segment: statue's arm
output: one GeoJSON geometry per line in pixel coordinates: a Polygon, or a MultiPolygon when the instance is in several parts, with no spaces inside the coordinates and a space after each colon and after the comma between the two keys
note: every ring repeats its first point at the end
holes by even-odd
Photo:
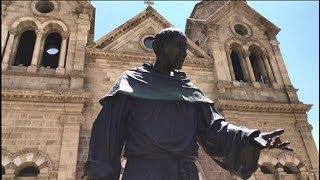
{"type": "Polygon", "coordinates": [[[103,107],[99,114],[95,120],[92,127],[89,148],[88,159],[84,166],[84,174],[83,179],[97,180],[102,179],[106,179],[115,180],[119,178],[120,169],[121,169],[120,163],[121,153],[124,144],[125,134],[125,127],[126,101],[126,97],[122,95],[116,95],[104,101],[103,107]]]}
{"type": "Polygon", "coordinates": [[[258,164],[257,164],[259,157],[261,148],[253,142],[255,137],[259,137],[260,131],[258,130],[254,130],[248,129],[244,127],[239,127],[229,123],[210,105],[204,104],[199,108],[198,141],[199,143],[208,155],[223,168],[236,175],[244,179],[248,178],[256,171],[258,164]]]}

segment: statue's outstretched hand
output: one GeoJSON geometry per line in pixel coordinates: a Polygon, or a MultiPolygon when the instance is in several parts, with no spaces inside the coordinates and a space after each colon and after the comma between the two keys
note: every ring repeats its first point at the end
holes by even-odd
{"type": "Polygon", "coordinates": [[[287,141],[282,142],[280,135],[284,133],[284,131],[283,129],[279,129],[271,132],[261,133],[260,132],[259,136],[255,137],[254,140],[258,145],[259,147],[260,145],[261,150],[275,148],[284,150],[293,151],[293,149],[287,145],[291,144],[289,143],[291,142],[287,141]]]}

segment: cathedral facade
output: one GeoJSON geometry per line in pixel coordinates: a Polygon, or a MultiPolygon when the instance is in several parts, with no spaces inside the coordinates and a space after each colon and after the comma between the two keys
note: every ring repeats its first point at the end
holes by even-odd
{"type": "MultiPolygon", "coordinates": [[[[91,128],[94,120],[101,109],[98,101],[108,90],[125,70],[142,65],[143,62],[155,62],[155,56],[150,45],[155,34],[166,27],[174,26],[150,6],[134,17],[98,40],[94,42],[95,9],[89,1],[54,1],[50,0],[18,1],[2,1],[1,48],[1,82],[2,86],[1,143],[2,179],[57,179],[62,180],[81,179],[83,165],[87,158],[91,128]]],[[[186,60],[183,69],[191,80],[202,90],[204,94],[214,101],[217,108],[226,119],[234,124],[268,131],[280,128],[285,128],[284,138],[290,141],[294,151],[269,150],[261,152],[258,170],[249,178],[253,180],[290,180],[296,179],[319,180],[318,152],[311,134],[312,127],[308,124],[307,113],[312,106],[300,102],[297,95],[297,89],[292,86],[280,50],[276,35],[281,30],[250,7],[246,1],[203,1],[196,4],[190,16],[186,21],[185,32],[188,38],[188,47],[186,60]]],[[[200,180],[238,179],[221,168],[200,148],[197,164],[200,180]]],[[[125,158],[120,160],[125,167],[125,158]]]]}

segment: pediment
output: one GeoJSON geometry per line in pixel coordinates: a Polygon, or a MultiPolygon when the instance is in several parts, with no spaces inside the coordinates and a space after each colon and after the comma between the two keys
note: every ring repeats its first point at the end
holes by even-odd
{"type": "Polygon", "coordinates": [[[253,23],[263,28],[264,29],[269,33],[274,36],[280,31],[280,28],[279,28],[260,14],[250,7],[246,2],[240,1],[230,1],[225,4],[219,9],[207,18],[205,21],[206,24],[217,24],[225,18],[227,14],[233,11],[237,11],[246,18],[255,21],[251,23],[253,23]]]}
{"type": "MultiPolygon", "coordinates": [[[[93,43],[88,45],[86,49],[97,50],[112,53],[121,53],[130,54],[141,55],[145,54],[154,55],[153,50],[146,48],[143,42],[145,37],[151,36],[155,36],[158,32],[165,28],[173,26],[155,10],[149,6],[148,8],[131,19],[112,31],[93,43]]],[[[188,38],[188,44],[187,57],[206,58],[210,58],[203,50],[190,40],[188,38]]]]}

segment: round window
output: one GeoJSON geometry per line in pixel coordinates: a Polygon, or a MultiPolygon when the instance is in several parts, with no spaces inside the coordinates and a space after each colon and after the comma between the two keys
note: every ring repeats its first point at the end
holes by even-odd
{"type": "Polygon", "coordinates": [[[144,46],[149,49],[152,50],[153,49],[152,45],[153,41],[153,37],[149,36],[145,38],[143,44],[144,42],[144,46]]]}
{"type": "Polygon", "coordinates": [[[248,31],[246,27],[240,24],[236,24],[234,27],[235,32],[240,35],[243,36],[247,35],[248,33],[248,31]]]}
{"type": "Polygon", "coordinates": [[[45,1],[40,1],[35,4],[35,8],[38,9],[36,10],[42,13],[48,13],[53,11],[54,9],[54,4],[51,2],[47,0],[43,0],[45,1]]]}

